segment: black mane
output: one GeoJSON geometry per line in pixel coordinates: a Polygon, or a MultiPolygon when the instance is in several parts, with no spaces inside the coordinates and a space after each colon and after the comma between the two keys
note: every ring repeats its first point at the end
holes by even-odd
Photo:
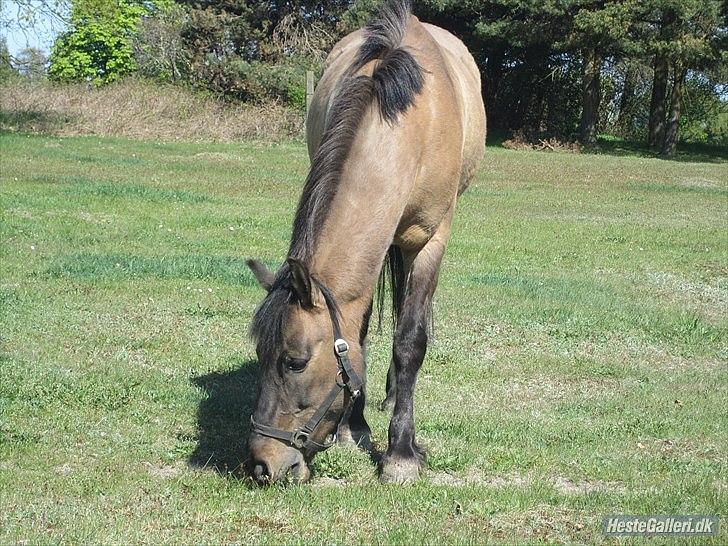
{"type": "MultiPolygon", "coordinates": [[[[407,0],[391,0],[382,4],[377,15],[364,29],[366,38],[342,83],[327,117],[328,121],[319,147],[312,161],[295,217],[289,252],[289,256],[307,263],[313,254],[318,237],[327,217],[341,178],[342,171],[361,121],[372,103],[376,98],[381,118],[391,124],[396,123],[399,115],[409,108],[423,88],[423,70],[413,56],[401,46],[411,11],[407,0]],[[373,60],[380,60],[371,77],[355,74],[364,66],[373,60]]],[[[290,289],[290,275],[288,266],[284,264],[267,296],[255,313],[251,327],[251,335],[266,348],[279,344],[286,318],[286,310],[294,297],[290,289]]]]}

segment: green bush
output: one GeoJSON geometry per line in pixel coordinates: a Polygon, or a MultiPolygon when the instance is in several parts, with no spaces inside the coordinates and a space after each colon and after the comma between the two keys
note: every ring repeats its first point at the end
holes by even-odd
{"type": "Polygon", "coordinates": [[[270,64],[260,61],[247,61],[237,56],[229,56],[221,59],[209,54],[205,62],[198,64],[195,74],[198,85],[224,95],[248,102],[261,103],[273,100],[301,109],[305,109],[305,75],[307,68],[305,64],[298,64],[294,61],[275,64],[270,64]]]}
{"type": "Polygon", "coordinates": [[[681,141],[691,143],[704,143],[724,146],[728,145],[728,102],[721,100],[716,91],[714,83],[709,80],[698,75],[694,75],[685,81],[685,86],[679,136],[681,141]]]}
{"type": "Polygon", "coordinates": [[[117,80],[125,74],[133,72],[136,68],[131,41],[132,35],[136,32],[140,19],[147,9],[143,4],[125,0],[84,0],[73,2],[70,25],[70,30],[60,35],[53,44],[50,60],[49,76],[56,81],[75,81],[88,80],[98,85],[117,80]]]}
{"type": "Polygon", "coordinates": [[[189,77],[190,61],[190,55],[183,42],[182,33],[189,23],[189,17],[186,9],[172,0],[157,0],[142,18],[132,39],[135,59],[138,73],[142,76],[164,82],[175,82],[182,81],[189,77]]]}

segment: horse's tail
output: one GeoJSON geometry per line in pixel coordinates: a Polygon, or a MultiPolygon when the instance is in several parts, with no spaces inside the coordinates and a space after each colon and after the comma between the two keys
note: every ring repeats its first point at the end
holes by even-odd
{"type": "Polygon", "coordinates": [[[389,247],[381,272],[377,288],[378,320],[380,329],[383,319],[385,304],[385,295],[388,284],[391,292],[391,310],[392,314],[393,330],[396,330],[398,318],[400,313],[406,287],[406,274],[403,255],[399,247],[393,245],[389,247]]]}
{"type": "Polygon", "coordinates": [[[371,61],[380,60],[371,76],[374,83],[374,94],[377,99],[381,116],[390,123],[395,122],[399,114],[405,112],[414,102],[415,96],[421,92],[424,81],[422,68],[410,52],[403,48],[402,44],[410,18],[411,12],[409,0],[389,0],[381,4],[377,16],[367,24],[364,30],[365,40],[361,46],[353,66],[355,72],[371,61]]]}
{"type": "MultiPolygon", "coordinates": [[[[377,287],[378,326],[380,330],[384,315],[386,290],[388,284],[391,292],[391,307],[393,327],[393,331],[396,331],[406,289],[407,277],[402,250],[397,245],[390,245],[380,275],[377,287]]],[[[430,337],[434,338],[434,319],[432,299],[430,299],[425,320],[430,337]]]]}

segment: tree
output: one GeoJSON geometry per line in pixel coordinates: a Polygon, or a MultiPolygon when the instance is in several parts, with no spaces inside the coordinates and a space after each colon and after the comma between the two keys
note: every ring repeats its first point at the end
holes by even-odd
{"type": "Polygon", "coordinates": [[[17,76],[17,72],[13,66],[5,37],[0,37],[0,83],[3,83],[11,79],[15,76],[17,76]]]}
{"type": "Polygon", "coordinates": [[[650,107],[650,115],[648,129],[648,145],[654,148],[660,146],[664,138],[665,130],[665,108],[669,71],[669,65],[664,46],[673,32],[672,28],[675,23],[675,12],[672,6],[666,6],[662,14],[659,27],[658,42],[650,46],[655,49],[654,62],[654,75],[650,107]]]}
{"type": "MultiPolygon", "coordinates": [[[[341,35],[341,25],[344,14],[352,7],[352,0],[296,0],[263,2],[251,0],[180,0],[180,4],[190,8],[191,22],[185,34],[187,44],[195,59],[203,59],[210,55],[217,56],[235,56],[246,61],[276,62],[292,52],[282,50],[273,35],[285,24],[326,31],[330,36],[329,46],[341,35]]],[[[353,4],[358,12],[362,12],[362,1],[353,4]]]]}
{"type": "Polygon", "coordinates": [[[131,38],[136,31],[141,17],[148,10],[144,4],[128,0],[77,0],[73,3],[70,20],[70,30],[62,34],[56,39],[51,52],[49,74],[53,79],[60,81],[73,81],[88,80],[98,85],[116,80],[123,75],[134,71],[136,67],[131,42],[131,38]]]}
{"type": "Polygon", "coordinates": [[[415,13],[422,19],[446,28],[462,39],[469,48],[481,69],[484,95],[489,127],[502,131],[511,130],[521,132],[530,139],[543,132],[563,135],[572,133],[578,124],[579,82],[572,76],[576,61],[567,51],[564,40],[572,20],[567,8],[569,3],[558,0],[493,0],[484,2],[479,0],[423,0],[415,4],[415,13]]]}
{"type": "Polygon", "coordinates": [[[607,58],[618,60],[628,58],[639,51],[639,29],[645,10],[642,2],[611,0],[594,1],[590,0],[573,0],[573,23],[567,44],[582,57],[582,112],[580,124],[580,141],[587,146],[595,145],[601,98],[601,77],[603,61],[607,58]]]}
{"type": "Polygon", "coordinates": [[[636,98],[639,72],[640,68],[638,63],[631,59],[625,63],[623,72],[624,76],[623,83],[620,94],[618,114],[616,125],[618,131],[621,136],[628,136],[632,135],[636,105],[636,98]]]}
{"type": "Polygon", "coordinates": [[[15,64],[19,73],[32,81],[36,81],[45,78],[48,61],[47,55],[41,49],[29,47],[21,51],[15,60],[15,64]]]}
{"type": "Polygon", "coordinates": [[[683,90],[687,69],[680,65],[676,65],[674,69],[674,80],[671,92],[670,107],[661,150],[662,155],[672,156],[675,152],[677,143],[682,104],[683,90]]]}
{"type": "Polygon", "coordinates": [[[601,67],[603,59],[599,51],[593,48],[588,48],[584,54],[582,74],[582,112],[580,122],[579,134],[580,142],[587,146],[595,146],[597,139],[597,123],[599,115],[599,109],[601,98],[601,67]]]}
{"type": "Polygon", "coordinates": [[[185,8],[170,0],[159,0],[142,18],[137,30],[132,39],[133,50],[139,73],[147,77],[155,78],[159,80],[177,82],[189,74],[189,53],[185,47],[182,34],[189,23],[189,18],[185,8]]]}
{"type": "Polygon", "coordinates": [[[648,42],[646,48],[654,54],[655,72],[650,113],[648,144],[668,156],[674,154],[678,139],[685,78],[691,70],[708,70],[717,69],[725,59],[726,23],[728,8],[721,0],[683,0],[676,2],[669,0],[653,0],[655,17],[659,17],[659,29],[648,42]],[[669,113],[665,112],[669,85],[669,113]]]}

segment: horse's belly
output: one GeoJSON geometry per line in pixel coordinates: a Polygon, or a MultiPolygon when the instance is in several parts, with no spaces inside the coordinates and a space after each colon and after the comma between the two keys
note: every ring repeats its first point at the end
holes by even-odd
{"type": "MultiPolygon", "coordinates": [[[[437,195],[435,199],[421,199],[413,202],[406,207],[395,233],[393,243],[405,250],[419,250],[431,239],[454,203],[457,195],[457,184],[451,184],[451,191],[437,195]]],[[[457,177],[452,177],[453,181],[457,183],[457,177]]]]}

